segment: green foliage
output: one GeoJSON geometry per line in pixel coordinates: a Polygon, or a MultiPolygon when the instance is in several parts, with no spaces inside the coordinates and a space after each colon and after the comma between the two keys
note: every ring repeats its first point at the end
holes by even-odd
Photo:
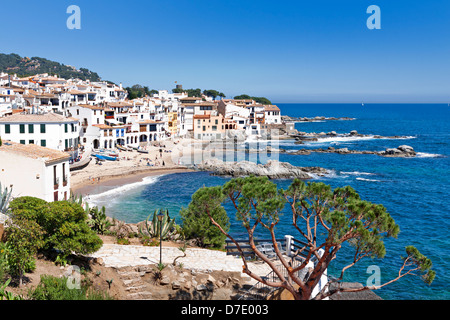
{"type": "Polygon", "coordinates": [[[148,86],[142,86],[138,84],[136,84],[131,87],[126,87],[125,89],[128,93],[128,99],[133,100],[131,99],[141,98],[147,96],[153,96],[151,95],[156,94],[159,92],[156,90],[150,90],[148,86]]]}
{"type": "Polygon", "coordinates": [[[6,243],[2,242],[0,242],[0,283],[1,283],[5,280],[8,273],[8,269],[7,254],[7,248],[6,243]]]}
{"type": "Polygon", "coordinates": [[[224,98],[225,96],[225,94],[216,90],[209,89],[211,90],[205,90],[204,89],[203,94],[209,97],[212,97],[215,101],[216,97],[220,97],[224,98]]]}
{"type": "Polygon", "coordinates": [[[3,285],[0,285],[0,301],[3,300],[23,300],[23,298],[19,295],[14,295],[14,294],[10,292],[5,290],[8,286],[11,280],[12,279],[8,279],[3,285]]]}
{"type": "Polygon", "coordinates": [[[0,54],[0,71],[12,74],[16,74],[20,77],[22,77],[44,73],[48,73],[52,75],[58,75],[63,78],[68,79],[73,78],[77,78],[82,80],[99,81],[101,80],[98,74],[85,68],[81,68],[77,71],[70,67],[57,62],[38,57],[32,57],[31,59],[25,58],[13,53],[14,54],[0,54]]]}
{"type": "MultiPolygon", "coordinates": [[[[275,239],[275,228],[279,221],[283,209],[287,204],[292,212],[293,225],[299,233],[300,240],[307,244],[304,253],[311,253],[313,258],[319,249],[323,249],[321,263],[316,264],[307,284],[315,285],[323,273],[345,243],[349,244],[355,251],[349,268],[365,257],[383,258],[386,253],[384,239],[390,237],[396,238],[401,230],[383,205],[362,200],[357,192],[349,186],[334,189],[323,183],[306,183],[295,178],[287,190],[280,189],[266,177],[235,178],[225,183],[223,187],[203,187],[196,191],[188,208],[181,211],[184,233],[190,237],[201,236],[208,241],[215,237],[208,232],[221,230],[207,222],[214,220],[223,228],[222,235],[231,237],[220,218],[227,215],[222,203],[231,202],[236,212],[236,218],[248,232],[249,239],[253,239],[256,228],[261,227],[270,232],[271,236],[275,239]]],[[[406,275],[420,272],[423,280],[427,283],[431,283],[435,276],[431,261],[419,252],[416,248],[410,246],[406,248],[407,256],[396,280],[406,275]]],[[[304,290],[306,296],[290,287],[290,291],[297,294],[296,298],[302,297],[307,299],[311,298],[309,290],[304,290]]],[[[347,267],[342,270],[341,278],[347,267]]]]}
{"type": "Polygon", "coordinates": [[[147,246],[158,246],[160,245],[159,241],[154,238],[151,237],[146,235],[142,235],[140,238],[140,241],[142,245],[147,246]]]}
{"type": "Polygon", "coordinates": [[[239,100],[243,99],[244,100],[250,100],[250,99],[255,101],[256,103],[266,105],[272,105],[272,102],[268,99],[264,97],[255,97],[244,94],[241,95],[233,97],[235,98],[233,99],[239,100]]]}
{"type": "Polygon", "coordinates": [[[43,238],[44,232],[40,226],[34,221],[14,216],[13,215],[12,220],[6,230],[7,234],[6,253],[9,274],[18,277],[21,285],[23,273],[31,271],[35,268],[35,255],[38,249],[42,247],[44,243],[43,238]]]}
{"type": "Polygon", "coordinates": [[[432,265],[432,261],[422,254],[421,254],[419,250],[413,246],[409,246],[405,248],[408,257],[402,258],[405,260],[403,261],[410,260],[413,266],[417,268],[424,282],[430,285],[433,281],[435,279],[436,273],[435,271],[431,269],[432,265]]]}
{"type": "Polygon", "coordinates": [[[46,250],[55,249],[60,251],[62,257],[66,257],[73,252],[76,254],[88,254],[96,251],[102,246],[102,241],[89,226],[87,223],[87,215],[84,210],[79,204],[66,201],[60,201],[49,203],[43,200],[31,197],[21,197],[13,200],[10,205],[13,215],[36,222],[42,229],[45,233],[44,244],[42,248],[46,250]]]}
{"type": "Polygon", "coordinates": [[[88,223],[92,230],[93,230],[98,233],[103,235],[108,229],[111,225],[111,223],[107,218],[104,205],[100,211],[98,207],[94,207],[91,209],[89,211],[91,217],[92,218],[88,220],[88,223]]]}
{"type": "Polygon", "coordinates": [[[148,217],[145,222],[146,230],[150,237],[160,238],[160,232],[161,234],[161,239],[166,239],[173,230],[175,220],[170,218],[168,209],[165,210],[161,209],[159,211],[163,216],[161,223],[158,218],[158,210],[155,210],[153,214],[153,218],[151,223],[149,223],[150,215],[148,217]]]}
{"type": "Polygon", "coordinates": [[[12,189],[7,190],[9,189],[7,187],[3,188],[1,182],[0,183],[0,213],[6,214],[8,210],[11,199],[12,189]]]}
{"type": "Polygon", "coordinates": [[[182,220],[182,228],[184,236],[188,239],[197,239],[199,246],[208,247],[210,246],[219,248],[224,245],[226,237],[220,230],[213,225],[205,210],[208,210],[209,213],[220,226],[228,233],[230,225],[228,216],[225,210],[220,204],[225,200],[225,196],[222,192],[221,187],[203,187],[196,191],[193,195],[190,203],[187,208],[183,208],[180,212],[182,220]]]}
{"type": "Polygon", "coordinates": [[[106,292],[101,292],[94,290],[87,284],[81,284],[81,289],[71,288],[67,285],[68,279],[67,277],[60,278],[48,275],[41,275],[40,282],[37,287],[28,291],[28,298],[31,300],[113,300],[106,292]]]}
{"type": "Polygon", "coordinates": [[[251,228],[253,223],[257,222],[267,228],[279,221],[279,215],[285,204],[285,199],[277,192],[277,186],[266,177],[257,177],[251,176],[246,178],[237,178],[229,181],[222,187],[222,193],[228,197],[237,207],[236,215],[236,219],[241,222],[245,228],[251,228]]]}
{"type": "Polygon", "coordinates": [[[397,237],[400,230],[399,227],[383,205],[377,204],[362,200],[355,190],[349,186],[338,188],[331,190],[331,187],[323,183],[310,183],[306,184],[302,181],[295,179],[287,191],[280,191],[295,208],[295,213],[294,217],[295,221],[315,217],[320,218],[328,229],[326,243],[330,247],[340,246],[343,242],[347,242],[357,250],[359,255],[369,255],[373,258],[384,258],[386,251],[383,241],[384,237],[397,237]]]}

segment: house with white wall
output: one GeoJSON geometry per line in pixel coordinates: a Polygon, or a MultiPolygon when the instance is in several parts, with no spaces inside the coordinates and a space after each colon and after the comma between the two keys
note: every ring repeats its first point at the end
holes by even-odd
{"type": "Polygon", "coordinates": [[[61,115],[53,113],[39,114],[25,114],[17,113],[12,115],[0,118],[0,136],[4,139],[25,145],[32,144],[56,150],[69,152],[73,158],[77,157],[79,141],[79,134],[78,119],[65,117],[61,115]]]}
{"type": "Polygon", "coordinates": [[[33,144],[26,145],[6,140],[3,140],[2,146],[0,146],[0,181],[2,186],[6,186],[12,190],[12,197],[30,196],[39,198],[48,202],[66,200],[70,197],[70,178],[69,163],[70,155],[67,153],[33,144]]]}

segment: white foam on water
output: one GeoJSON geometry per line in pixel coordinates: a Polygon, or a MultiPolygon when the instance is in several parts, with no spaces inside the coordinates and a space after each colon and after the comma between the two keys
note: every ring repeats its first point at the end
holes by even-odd
{"type": "Polygon", "coordinates": [[[376,175],[373,173],[362,172],[356,171],[352,171],[354,172],[341,172],[341,174],[352,175],[358,176],[361,175],[376,175]]]}
{"type": "Polygon", "coordinates": [[[380,182],[380,180],[370,179],[362,178],[358,177],[358,178],[355,179],[358,180],[363,181],[374,182],[380,182]]]}
{"type": "Polygon", "coordinates": [[[416,157],[421,158],[437,158],[444,157],[443,155],[439,154],[425,153],[421,152],[417,152],[416,155],[416,157]]]}
{"type": "Polygon", "coordinates": [[[162,175],[158,176],[154,176],[144,177],[141,181],[128,184],[102,192],[102,193],[90,195],[83,199],[91,206],[95,206],[97,203],[106,201],[109,202],[113,201],[117,196],[137,188],[156,183],[162,175]]]}

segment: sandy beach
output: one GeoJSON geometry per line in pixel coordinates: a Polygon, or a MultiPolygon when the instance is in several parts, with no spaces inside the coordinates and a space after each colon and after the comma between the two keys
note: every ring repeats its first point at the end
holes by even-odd
{"type": "Polygon", "coordinates": [[[94,193],[99,186],[115,186],[119,184],[123,185],[139,181],[141,181],[144,177],[158,175],[194,171],[173,161],[178,162],[178,157],[173,152],[177,147],[184,146],[189,146],[192,142],[188,139],[178,139],[174,141],[164,141],[153,146],[146,146],[147,153],[140,153],[136,151],[123,151],[115,149],[119,152],[119,161],[102,161],[100,166],[94,156],[88,166],[82,169],[71,172],[71,190],[74,195],[82,195],[94,193]]]}

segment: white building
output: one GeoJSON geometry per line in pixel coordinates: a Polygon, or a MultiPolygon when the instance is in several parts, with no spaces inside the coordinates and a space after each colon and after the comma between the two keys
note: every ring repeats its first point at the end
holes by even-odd
{"type": "Polygon", "coordinates": [[[63,200],[67,200],[70,195],[70,178],[69,163],[70,155],[66,153],[32,144],[25,145],[18,143],[3,140],[3,144],[0,147],[0,181],[2,185],[12,189],[12,197],[30,196],[39,198],[49,202],[63,200]]]}
{"type": "Polygon", "coordinates": [[[68,118],[58,114],[51,113],[45,114],[15,114],[0,118],[0,137],[5,140],[9,140],[18,143],[25,144],[34,144],[56,150],[70,152],[74,158],[77,156],[79,141],[78,119],[72,118],[68,118]]]}
{"type": "Polygon", "coordinates": [[[266,105],[264,106],[265,118],[265,123],[268,124],[280,124],[282,123],[281,119],[280,110],[276,105],[266,105]]]}

